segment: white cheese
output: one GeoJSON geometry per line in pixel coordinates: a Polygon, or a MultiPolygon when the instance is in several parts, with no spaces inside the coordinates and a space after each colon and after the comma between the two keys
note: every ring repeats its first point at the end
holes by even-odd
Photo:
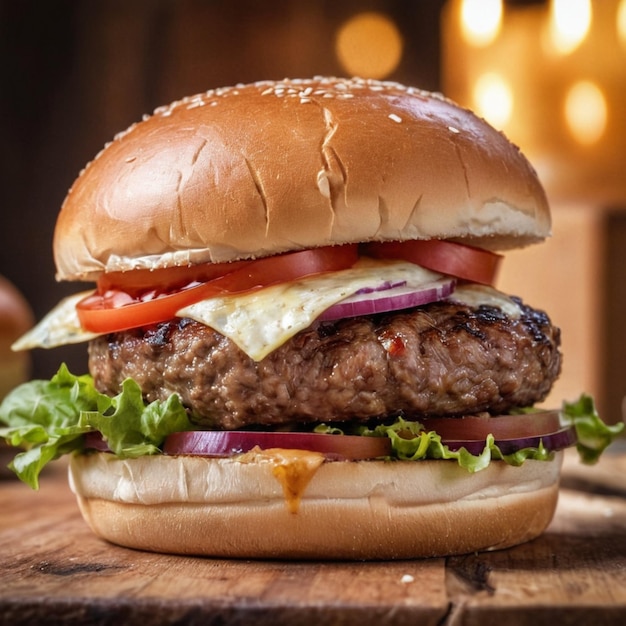
{"type": "Polygon", "coordinates": [[[51,348],[63,345],[88,341],[99,335],[83,330],[80,324],[76,310],[76,304],[93,291],[79,293],[68,297],[59,302],[39,323],[16,341],[12,346],[12,350],[17,351],[26,350],[34,348],[51,348]]]}
{"type": "Polygon", "coordinates": [[[368,259],[360,261],[351,269],[305,278],[295,282],[280,284],[244,294],[212,298],[196,303],[178,311],[177,315],[191,318],[207,325],[229,338],[254,360],[259,361],[300,331],[308,327],[325,310],[363,288],[374,287],[388,281],[392,283],[406,281],[412,284],[430,284],[442,276],[410,263],[401,261],[376,261],[368,259]]]}
{"type": "Polygon", "coordinates": [[[520,307],[512,298],[490,286],[482,285],[474,283],[457,285],[454,292],[448,299],[457,302],[476,308],[482,305],[500,308],[508,317],[515,319],[520,317],[522,312],[520,307]]]}

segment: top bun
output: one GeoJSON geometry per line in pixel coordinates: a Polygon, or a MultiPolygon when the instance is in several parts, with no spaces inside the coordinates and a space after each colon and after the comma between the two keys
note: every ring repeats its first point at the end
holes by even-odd
{"type": "Polygon", "coordinates": [[[545,194],[531,165],[514,145],[484,121],[441,96],[389,82],[355,79],[318,78],[258,83],[214,90],[170,104],[121,133],[85,168],[69,192],[60,213],[53,241],[58,279],[91,279],[103,272],[255,258],[292,250],[352,242],[444,238],[494,250],[519,247],[544,239],[550,232],[550,216],[545,194]]]}

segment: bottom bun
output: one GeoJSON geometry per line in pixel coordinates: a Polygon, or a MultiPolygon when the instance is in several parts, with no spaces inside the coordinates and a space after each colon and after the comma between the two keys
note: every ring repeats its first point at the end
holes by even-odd
{"type": "Polygon", "coordinates": [[[509,547],[532,539],[542,533],[552,519],[557,501],[562,452],[552,461],[527,461],[519,468],[495,461],[485,469],[472,475],[452,461],[388,462],[383,461],[325,462],[319,467],[304,490],[295,512],[289,507],[270,462],[181,456],[153,456],[123,461],[106,452],[73,456],[70,465],[70,484],[86,522],[98,536],[122,546],[158,552],[235,558],[322,559],[401,559],[442,556],[509,547]]]}

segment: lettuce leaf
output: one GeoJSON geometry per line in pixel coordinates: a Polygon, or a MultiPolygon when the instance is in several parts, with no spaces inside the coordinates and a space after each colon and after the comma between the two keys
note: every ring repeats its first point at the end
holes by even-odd
{"type": "Polygon", "coordinates": [[[537,447],[529,447],[518,450],[514,453],[506,455],[502,454],[495,442],[494,438],[491,434],[486,438],[484,447],[481,453],[476,456],[463,447],[457,450],[452,450],[442,442],[441,437],[434,431],[426,431],[419,421],[408,420],[399,415],[392,424],[380,424],[371,429],[361,425],[350,426],[344,431],[340,431],[336,427],[328,428],[322,425],[315,430],[319,432],[343,432],[347,434],[359,434],[363,436],[381,436],[390,438],[392,450],[391,458],[406,461],[416,461],[428,459],[456,460],[461,467],[472,473],[485,469],[492,460],[502,460],[510,465],[521,466],[526,459],[541,460],[551,460],[554,454],[546,449],[541,444],[537,447]]]}
{"type": "MultiPolygon", "coordinates": [[[[504,456],[490,434],[486,439],[483,451],[477,455],[472,454],[465,448],[451,450],[441,441],[441,437],[434,431],[426,431],[420,422],[405,419],[399,415],[393,423],[378,425],[372,429],[361,425],[349,426],[341,430],[336,427],[319,426],[316,432],[329,432],[351,434],[360,434],[364,436],[385,436],[391,439],[392,451],[391,457],[400,460],[442,459],[455,460],[462,467],[472,473],[486,468],[492,460],[501,460],[512,466],[520,466],[527,460],[549,461],[554,457],[554,453],[543,446],[521,448],[513,453],[504,456]]],[[[562,404],[561,419],[563,425],[574,425],[577,435],[577,449],[582,463],[595,464],[603,452],[624,429],[624,422],[610,426],[602,421],[597,412],[592,397],[584,393],[576,402],[562,404]]],[[[532,412],[538,409],[528,408],[519,412],[532,412]]]]}
{"type": "Polygon", "coordinates": [[[582,462],[589,464],[595,464],[603,452],[612,442],[615,438],[623,432],[625,426],[623,422],[609,426],[602,421],[598,414],[592,397],[583,393],[577,402],[563,404],[562,418],[566,423],[574,425],[577,435],[577,449],[582,462]]]}
{"type": "Polygon", "coordinates": [[[99,431],[112,451],[123,459],[160,453],[159,446],[170,433],[192,429],[191,424],[178,396],[174,394],[164,402],[156,401],[146,405],[139,387],[132,379],[125,380],[118,396],[110,397],[97,391],[90,375],[75,376],[63,365],[50,381],[36,380],[20,385],[7,396],[0,406],[0,422],[7,425],[0,429],[0,437],[5,438],[10,445],[26,448],[24,452],[18,454],[9,466],[18,477],[33,488],[38,489],[40,472],[47,463],[61,456],[83,448],[83,434],[92,431],[99,431]]]}

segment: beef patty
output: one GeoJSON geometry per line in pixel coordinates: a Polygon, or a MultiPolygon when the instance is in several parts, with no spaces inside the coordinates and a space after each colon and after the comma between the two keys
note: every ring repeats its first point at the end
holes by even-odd
{"type": "Polygon", "coordinates": [[[560,331],[552,326],[546,314],[519,303],[523,314],[518,318],[509,318],[498,307],[482,306],[475,308],[452,302],[436,302],[409,311],[314,323],[261,361],[254,362],[231,341],[210,328],[188,319],[178,319],[150,327],[98,337],[90,344],[89,368],[100,391],[112,394],[119,392],[123,379],[131,377],[139,383],[147,400],[166,399],[171,393],[178,393],[195,423],[210,428],[233,429],[251,425],[278,425],[299,422],[361,420],[401,413],[411,417],[422,415],[461,415],[487,411],[494,415],[544,400],[561,369],[560,331]]]}

